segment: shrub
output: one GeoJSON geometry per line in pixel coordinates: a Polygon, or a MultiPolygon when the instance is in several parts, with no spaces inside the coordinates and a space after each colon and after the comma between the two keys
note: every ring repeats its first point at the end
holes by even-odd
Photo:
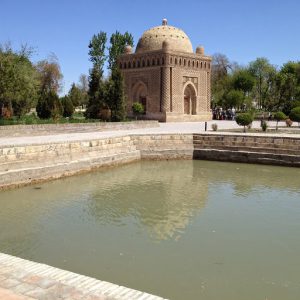
{"type": "Polygon", "coordinates": [[[136,117],[136,120],[138,116],[144,113],[144,108],[142,104],[138,102],[134,102],[136,103],[133,103],[132,108],[133,113],[136,117]]]}
{"type": "Polygon", "coordinates": [[[261,125],[262,131],[266,132],[268,127],[268,126],[267,122],[263,120],[261,123],[261,125]]]}
{"type": "Polygon", "coordinates": [[[48,118],[58,119],[61,114],[62,116],[63,108],[61,102],[58,96],[55,92],[51,91],[47,93],[42,93],[38,101],[38,103],[36,109],[39,118],[44,119],[50,119],[48,118]]]}
{"type": "Polygon", "coordinates": [[[292,121],[298,122],[299,127],[300,125],[300,106],[298,107],[296,107],[291,110],[289,117],[292,121]]]}
{"type": "Polygon", "coordinates": [[[217,131],[218,129],[218,125],[215,123],[214,122],[211,126],[213,131],[217,131]]]}
{"type": "Polygon", "coordinates": [[[236,123],[241,126],[244,126],[244,132],[246,132],[246,126],[252,125],[251,124],[253,121],[253,116],[251,114],[247,113],[241,113],[236,116],[236,123]]]}
{"type": "Polygon", "coordinates": [[[287,120],[286,118],[286,125],[287,127],[291,127],[293,123],[293,121],[292,120],[288,118],[287,120]]]}
{"type": "Polygon", "coordinates": [[[74,111],[74,107],[71,99],[69,98],[71,97],[66,96],[61,99],[61,100],[63,108],[63,117],[71,117],[73,115],[74,111]]]}
{"type": "Polygon", "coordinates": [[[278,130],[278,122],[284,120],[288,119],[287,118],[287,117],[283,112],[279,111],[274,114],[274,119],[277,121],[276,126],[276,130],[278,130]]]}

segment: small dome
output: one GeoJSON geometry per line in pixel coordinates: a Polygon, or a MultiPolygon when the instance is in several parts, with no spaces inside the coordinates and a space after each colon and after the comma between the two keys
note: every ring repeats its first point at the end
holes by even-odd
{"type": "Polygon", "coordinates": [[[204,47],[202,46],[198,46],[196,49],[196,53],[200,55],[204,55],[204,47]]]}
{"type": "Polygon", "coordinates": [[[127,54],[131,54],[132,52],[132,47],[130,45],[126,45],[125,48],[124,53],[127,54]]]}
{"type": "Polygon", "coordinates": [[[182,30],[172,26],[167,25],[167,21],[165,18],[163,21],[163,25],[152,28],[144,32],[142,36],[139,40],[136,49],[135,53],[141,53],[158,50],[162,50],[163,42],[166,41],[169,45],[169,49],[173,49],[171,50],[181,52],[193,53],[192,45],[188,36],[182,30]]]}

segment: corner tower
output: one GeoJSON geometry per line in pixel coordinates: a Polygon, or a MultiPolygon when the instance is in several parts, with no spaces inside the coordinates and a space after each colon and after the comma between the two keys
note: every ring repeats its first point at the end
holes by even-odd
{"type": "Polygon", "coordinates": [[[132,53],[131,47],[126,47],[124,54],[120,56],[118,63],[124,77],[127,97],[127,111],[129,116],[132,115],[132,104],[139,101],[144,107],[145,112],[144,119],[155,119],[163,122],[176,121],[203,121],[211,119],[210,106],[210,99],[211,57],[204,54],[204,47],[197,47],[195,54],[189,37],[182,30],[167,24],[167,20],[164,19],[161,26],[154,27],[144,32],[137,45],[135,53],[132,53]]]}

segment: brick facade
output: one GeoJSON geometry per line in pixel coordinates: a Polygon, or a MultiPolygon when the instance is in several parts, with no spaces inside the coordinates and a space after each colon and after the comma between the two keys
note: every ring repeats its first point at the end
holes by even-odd
{"type": "Polygon", "coordinates": [[[126,52],[119,59],[119,65],[124,77],[126,89],[128,115],[132,115],[132,106],[133,102],[140,102],[144,105],[145,111],[144,119],[154,119],[165,122],[170,121],[202,121],[211,119],[210,104],[210,89],[211,57],[204,55],[204,49],[199,46],[193,54],[191,44],[188,38],[182,30],[169,26],[166,23],[162,26],[155,27],[145,32],[139,41],[135,54],[131,53],[130,47],[126,47],[126,52]]]}

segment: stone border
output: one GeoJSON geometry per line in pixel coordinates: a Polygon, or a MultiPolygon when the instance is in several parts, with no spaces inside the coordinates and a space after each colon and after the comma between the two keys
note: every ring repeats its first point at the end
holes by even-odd
{"type": "Polygon", "coordinates": [[[158,121],[152,120],[138,120],[140,121],[117,122],[101,122],[79,123],[69,123],[45,124],[11,125],[4,125],[0,126],[0,131],[8,131],[27,130],[42,130],[60,129],[62,130],[75,128],[74,129],[80,128],[91,127],[94,129],[98,129],[94,127],[98,127],[99,129],[112,130],[110,129],[119,130],[141,128],[155,127],[159,127],[158,121]]]}
{"type": "Polygon", "coordinates": [[[194,134],[183,133],[179,134],[171,133],[146,133],[142,134],[132,133],[125,133],[114,136],[89,135],[84,135],[82,139],[77,139],[70,138],[66,140],[62,139],[44,142],[39,141],[38,136],[35,142],[21,145],[6,145],[0,146],[0,190],[41,182],[91,171],[103,167],[119,165],[143,159],[161,160],[172,159],[197,159],[278,165],[300,167],[300,137],[269,135],[221,134],[217,133],[211,134],[206,133],[194,134]]]}
{"type": "Polygon", "coordinates": [[[104,281],[98,280],[94,278],[63,270],[43,264],[34,262],[9,255],[0,253],[0,299],[4,296],[10,295],[12,299],[22,299],[26,300],[41,299],[70,299],[103,300],[167,300],[158,296],[114,284],[104,281]],[[17,296],[23,296],[21,298],[17,296]]]}

